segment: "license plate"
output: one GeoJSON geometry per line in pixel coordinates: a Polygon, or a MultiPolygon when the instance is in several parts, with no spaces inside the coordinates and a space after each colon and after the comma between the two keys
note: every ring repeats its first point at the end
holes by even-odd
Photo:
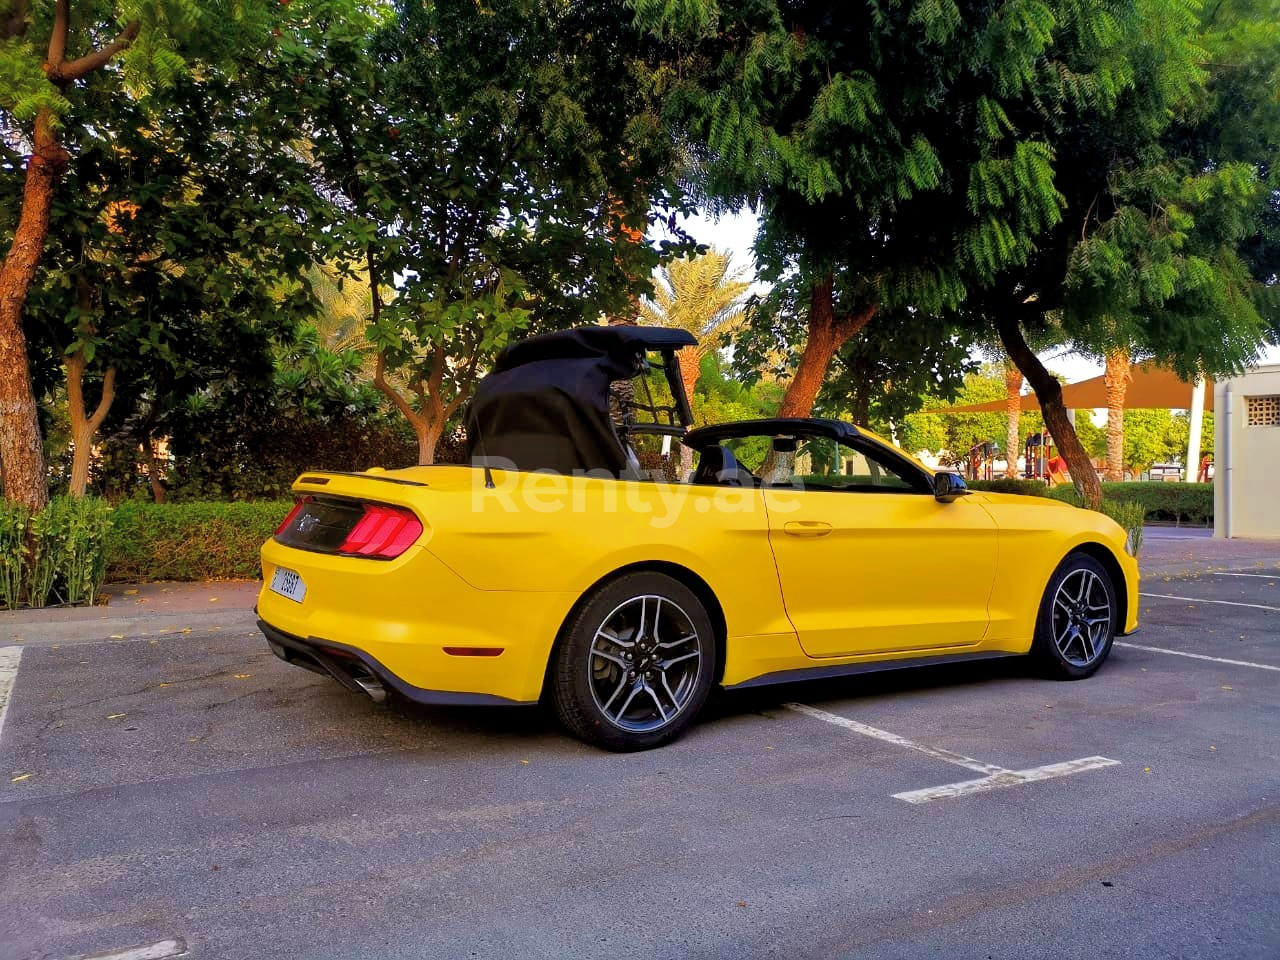
{"type": "Polygon", "coordinates": [[[271,590],[296,602],[301,603],[305,597],[306,585],[298,573],[290,569],[278,566],[274,572],[270,588],[271,590]]]}

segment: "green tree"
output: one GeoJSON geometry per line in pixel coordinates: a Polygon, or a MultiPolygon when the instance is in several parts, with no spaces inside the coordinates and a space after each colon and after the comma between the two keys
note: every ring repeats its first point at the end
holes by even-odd
{"type": "Polygon", "coordinates": [[[630,0],[642,24],[664,36],[678,36],[693,54],[668,100],[671,113],[690,140],[702,191],[720,205],[756,205],[763,215],[756,251],[766,278],[804,292],[805,310],[758,311],[751,331],[763,341],[756,353],[804,342],[781,413],[804,416],[817,398],[831,358],[881,311],[905,324],[958,309],[968,289],[1026,261],[1040,233],[1059,221],[1061,198],[1053,182],[1053,154],[1037,126],[1019,127],[1012,114],[1031,109],[1048,125],[1083,86],[1097,99],[1113,96],[1114,5],[1101,2],[987,4],[925,0],[888,5],[747,2],[669,4],[660,0],[630,0]],[[1093,66],[1065,73],[1062,47],[1087,47],[1093,66]]]}
{"type": "Polygon", "coordinates": [[[593,321],[622,311],[644,289],[660,254],[645,244],[615,242],[624,230],[644,230],[651,204],[660,208],[678,202],[671,143],[660,131],[641,34],[606,3],[563,4],[540,0],[479,5],[461,0],[397,6],[392,16],[327,0],[289,7],[304,40],[279,50],[299,82],[295,91],[298,122],[306,132],[317,175],[346,213],[333,232],[344,258],[371,277],[369,335],[376,349],[375,384],[416,430],[421,463],[432,462],[435,446],[496,351],[521,331],[593,321]],[[395,298],[384,301],[381,290],[394,284],[395,298]]]}
{"type": "Polygon", "coordinates": [[[127,103],[132,94],[171,82],[184,73],[196,40],[202,60],[221,57],[240,27],[257,17],[267,5],[232,2],[195,3],[190,0],[163,2],[83,2],[73,5],[67,0],[33,4],[26,0],[9,0],[0,9],[0,121],[21,139],[29,155],[15,223],[2,225],[9,249],[0,270],[0,365],[7,373],[0,381],[0,455],[7,499],[37,508],[47,501],[45,468],[23,324],[24,309],[44,250],[57,185],[73,162],[65,143],[65,121],[80,81],[99,76],[110,79],[116,94],[98,120],[105,120],[115,105],[127,103]],[[116,61],[121,69],[103,70],[116,61]]]}

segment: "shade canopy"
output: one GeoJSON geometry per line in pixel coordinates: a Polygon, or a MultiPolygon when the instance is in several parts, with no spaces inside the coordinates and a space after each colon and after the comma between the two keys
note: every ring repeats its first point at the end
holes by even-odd
{"type": "MultiPolygon", "coordinates": [[[[1132,365],[1124,403],[1124,408],[1191,409],[1193,385],[1181,379],[1172,371],[1156,366],[1151,360],[1132,365]]],[[[1104,375],[1077,383],[1064,385],[1062,389],[1064,405],[1069,409],[1094,409],[1108,407],[1104,375]]],[[[1003,412],[1007,411],[1007,400],[1000,399],[990,402],[932,409],[926,412],[944,414],[1003,412]]],[[[1034,393],[1022,396],[1021,410],[1040,411],[1040,405],[1034,393]]],[[[1204,397],[1204,410],[1213,411],[1213,382],[1206,378],[1204,397]]]]}

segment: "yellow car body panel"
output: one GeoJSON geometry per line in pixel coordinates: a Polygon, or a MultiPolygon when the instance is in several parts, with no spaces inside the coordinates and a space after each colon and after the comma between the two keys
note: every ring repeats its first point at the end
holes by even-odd
{"type": "Polygon", "coordinates": [[[324,553],[268,541],[262,552],[264,584],[257,607],[265,628],[295,639],[365,653],[410,690],[439,702],[526,703],[539,700],[555,640],[575,605],[598,583],[628,566],[666,567],[697,587],[722,623],[723,659],[720,682],[732,686],[857,665],[948,656],[1028,652],[1042,594],[1057,564],[1075,547],[1099,552],[1121,576],[1126,632],[1136,628],[1138,564],[1124,551],[1125,533],[1107,517],[1041,498],[974,493],[947,504],[917,493],[888,495],[667,484],[493,470],[488,488],[484,470],[463,466],[431,466],[362,474],[306,473],[292,487],[299,496],[350,498],[411,509],[423,523],[423,535],[405,552],[391,561],[324,553]],[[297,572],[306,588],[300,603],[270,589],[277,567],[297,572]],[[805,524],[830,524],[830,533],[814,536],[805,524]],[[469,647],[499,655],[461,655],[469,647]]]}

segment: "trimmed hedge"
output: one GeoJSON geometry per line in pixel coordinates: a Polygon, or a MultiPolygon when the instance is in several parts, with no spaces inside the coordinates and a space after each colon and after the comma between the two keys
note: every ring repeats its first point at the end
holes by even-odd
{"type": "MultiPolygon", "coordinates": [[[[1145,509],[1147,521],[1173,522],[1196,525],[1212,525],[1214,513],[1213,483],[1179,483],[1152,481],[1138,482],[1109,482],[1101,484],[1105,502],[1126,502],[1140,504],[1145,509]]],[[[1029,495],[1045,496],[1073,504],[1077,503],[1074,485],[1062,484],[1050,489],[1041,480],[1001,479],[988,481],[976,480],[966,482],[972,490],[1029,495]]]]}
{"type": "MultiPolygon", "coordinates": [[[[1147,521],[1173,522],[1194,525],[1211,525],[1214,517],[1214,496],[1212,483],[1182,483],[1146,481],[1144,482],[1102,483],[1104,500],[1138,503],[1145,508],[1147,521]]],[[[1052,489],[1048,496],[1072,503],[1076,502],[1073,485],[1065,484],[1052,489]]]]}
{"type": "Polygon", "coordinates": [[[107,580],[117,582],[142,582],[158,580],[200,580],[255,579],[260,575],[259,550],[294,505],[292,501],[238,502],[206,502],[163,504],[129,501],[118,507],[112,514],[112,526],[108,544],[107,580]]]}
{"type": "Polygon", "coordinates": [[[1049,489],[1044,480],[1026,479],[997,478],[992,480],[978,480],[966,481],[966,485],[971,489],[980,491],[1038,496],[1049,496],[1049,489]]]}

